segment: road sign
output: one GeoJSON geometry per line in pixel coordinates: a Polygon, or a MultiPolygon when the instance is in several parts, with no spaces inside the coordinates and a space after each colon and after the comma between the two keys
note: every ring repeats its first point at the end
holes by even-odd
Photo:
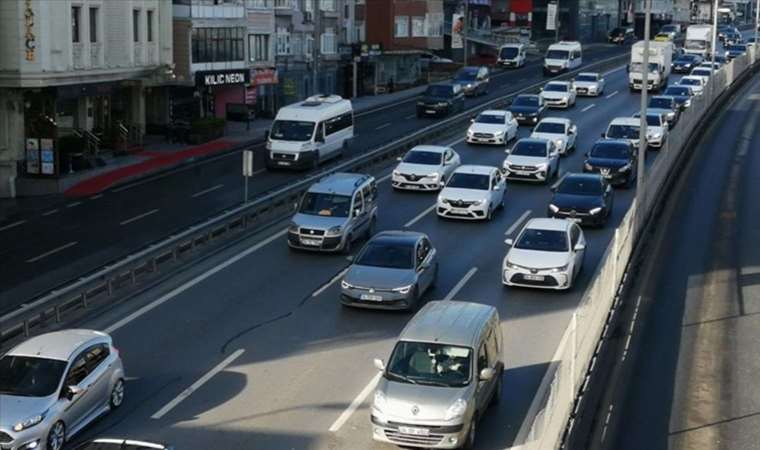
{"type": "Polygon", "coordinates": [[[243,153],[243,176],[249,177],[253,176],[253,151],[249,150],[245,150],[243,153]]]}

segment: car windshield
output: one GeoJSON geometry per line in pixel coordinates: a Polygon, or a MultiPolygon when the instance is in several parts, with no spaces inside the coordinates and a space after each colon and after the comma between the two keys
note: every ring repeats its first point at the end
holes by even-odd
{"type": "Polygon", "coordinates": [[[391,355],[385,375],[387,379],[405,383],[449,387],[461,387],[469,384],[471,376],[472,350],[468,348],[435,343],[400,341],[396,345],[391,355]]]}
{"type": "Polygon", "coordinates": [[[509,47],[505,48],[500,49],[500,57],[504,59],[511,59],[515,58],[518,54],[518,49],[514,47],[509,47]]]}
{"type": "Polygon", "coordinates": [[[361,253],[357,258],[355,263],[358,265],[376,267],[398,269],[411,269],[413,266],[413,246],[406,244],[396,244],[377,242],[370,242],[365,247],[361,253]]]}
{"type": "Polygon", "coordinates": [[[666,89],[664,93],[667,95],[676,96],[689,96],[690,94],[690,89],[686,87],[670,87],[666,89]]]}
{"type": "Polygon", "coordinates": [[[315,127],[315,122],[303,121],[281,120],[275,120],[270,133],[270,137],[274,139],[290,141],[307,141],[311,140],[315,127]]]}
{"type": "Polygon", "coordinates": [[[671,99],[665,98],[651,98],[649,102],[649,107],[654,108],[671,109],[672,107],[672,103],[671,99]]]}
{"type": "Polygon", "coordinates": [[[594,75],[578,75],[575,80],[578,82],[596,82],[598,78],[594,75]]]}
{"type": "Polygon", "coordinates": [[[477,77],[477,70],[466,70],[466,69],[458,72],[455,78],[456,80],[463,81],[472,81],[476,79],[477,77]]]}
{"type": "Polygon", "coordinates": [[[639,135],[639,126],[614,124],[608,128],[606,135],[607,138],[618,139],[638,139],[639,135]]]}
{"type": "MultiPolygon", "coordinates": [[[[630,71],[635,73],[639,73],[643,71],[643,63],[641,63],[635,62],[637,63],[632,63],[630,67],[630,71]]],[[[649,63],[649,71],[650,73],[654,73],[658,71],[658,65],[655,63],[649,63]]]]}
{"type": "MultiPolygon", "coordinates": [[[[647,114],[646,119],[647,117],[647,125],[650,127],[661,127],[662,125],[660,116],[658,115],[647,114]]],[[[640,113],[639,115],[638,113],[633,116],[636,118],[640,118],[640,113]]]]}
{"type": "Polygon", "coordinates": [[[616,36],[614,35],[619,35],[623,34],[625,30],[622,28],[614,28],[614,29],[610,31],[610,35],[616,36]]]}
{"type": "Polygon", "coordinates": [[[664,32],[673,32],[677,31],[677,27],[674,25],[664,25],[661,30],[664,32]]]}
{"type": "Polygon", "coordinates": [[[696,79],[683,78],[678,82],[681,84],[692,86],[701,86],[701,82],[700,81],[696,79]]]}
{"type": "Polygon", "coordinates": [[[490,190],[490,179],[489,175],[483,174],[459,173],[454,173],[448,182],[447,187],[454,188],[481,190],[490,190]]]}
{"type": "Polygon", "coordinates": [[[564,84],[555,83],[551,83],[546,85],[546,86],[543,91],[552,92],[567,92],[568,90],[568,86],[564,84]]]}
{"type": "Polygon", "coordinates": [[[343,195],[324,193],[317,193],[307,192],[300,203],[299,213],[309,215],[313,215],[331,217],[348,217],[351,203],[351,197],[343,195]]]}
{"type": "Polygon", "coordinates": [[[532,141],[524,141],[516,143],[511,152],[511,155],[520,156],[539,157],[543,157],[547,156],[548,150],[546,143],[540,141],[536,142],[532,141]]]}
{"type": "Polygon", "coordinates": [[[539,107],[539,100],[537,96],[518,96],[513,103],[514,106],[524,106],[539,107]]]}
{"type": "Polygon", "coordinates": [[[67,364],[65,361],[36,357],[6,355],[0,359],[0,394],[33,397],[46,397],[56,392],[67,364]]]}
{"type": "Polygon", "coordinates": [[[615,159],[629,159],[631,154],[630,148],[626,145],[604,143],[594,144],[589,154],[592,158],[615,159]]]}
{"type": "Polygon", "coordinates": [[[441,165],[442,155],[441,153],[427,151],[415,150],[416,151],[411,151],[406,154],[403,160],[406,163],[428,165],[441,165]]]}
{"type": "Polygon", "coordinates": [[[547,122],[541,122],[534,128],[534,132],[542,133],[555,134],[565,134],[565,125],[561,123],[547,122]]]}
{"type": "Polygon", "coordinates": [[[557,193],[571,195],[599,195],[603,194],[604,190],[602,182],[598,179],[594,179],[575,177],[566,177],[557,189],[557,193]]]}
{"type": "Polygon", "coordinates": [[[479,114],[475,120],[476,123],[493,124],[504,124],[505,120],[504,116],[499,115],[487,114],[479,114]]]}
{"type": "Polygon", "coordinates": [[[427,88],[425,94],[426,96],[437,97],[449,97],[453,96],[452,88],[450,86],[436,85],[432,85],[427,88]]]}
{"type": "Polygon", "coordinates": [[[707,41],[697,40],[686,40],[685,43],[685,48],[689,49],[702,50],[706,49],[707,47],[707,41]]]}
{"type": "Polygon", "coordinates": [[[530,229],[526,229],[519,237],[515,245],[515,249],[543,251],[552,252],[564,252],[568,251],[568,245],[566,233],[564,231],[556,230],[530,229]]]}
{"type": "Polygon", "coordinates": [[[565,60],[569,58],[569,52],[566,50],[549,50],[546,54],[546,59],[554,59],[565,60]]]}

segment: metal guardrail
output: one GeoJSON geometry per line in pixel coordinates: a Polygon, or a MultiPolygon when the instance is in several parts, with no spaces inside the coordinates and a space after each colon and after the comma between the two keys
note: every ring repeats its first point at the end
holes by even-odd
{"type": "MultiPolygon", "coordinates": [[[[297,182],[273,190],[247,204],[242,204],[208,220],[192,226],[181,232],[122,259],[61,288],[52,291],[20,306],[17,310],[0,317],[0,343],[20,334],[29,336],[33,327],[51,320],[57,323],[62,322],[64,314],[72,309],[87,308],[92,300],[99,296],[113,297],[114,291],[127,285],[135,285],[139,277],[147,273],[157,273],[160,265],[168,261],[177,261],[181,256],[194,252],[199,245],[207,244],[222,236],[237,230],[245,230],[259,218],[277,208],[286,207],[286,212],[314,182],[332,173],[343,171],[360,171],[390,160],[414,147],[436,138],[451,134],[451,130],[467,125],[472,116],[487,109],[502,108],[508,105],[512,97],[522,93],[536,91],[548,78],[520,90],[490,101],[423,128],[403,138],[305,177],[297,182]]],[[[567,79],[582,71],[599,70],[618,65],[629,57],[626,53],[591,64],[554,78],[567,79]]]]}

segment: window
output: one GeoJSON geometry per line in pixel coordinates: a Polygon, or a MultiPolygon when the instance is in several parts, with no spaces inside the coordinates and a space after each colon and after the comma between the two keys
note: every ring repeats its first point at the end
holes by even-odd
{"type": "Polygon", "coordinates": [[[395,16],[395,31],[394,36],[398,38],[403,38],[409,36],[409,16],[395,16]]]}
{"type": "Polygon", "coordinates": [[[262,9],[271,8],[273,4],[273,0],[247,0],[247,7],[250,9],[262,9]]]}
{"type": "Polygon", "coordinates": [[[489,333],[488,337],[486,341],[486,347],[488,355],[490,359],[489,366],[495,366],[498,361],[498,345],[494,331],[493,332],[493,328],[489,333]]]}
{"type": "Polygon", "coordinates": [[[314,37],[310,35],[307,35],[305,39],[304,52],[305,55],[310,58],[313,56],[314,46],[314,37]]]}
{"type": "Polygon", "coordinates": [[[98,367],[98,365],[106,359],[110,355],[110,350],[108,344],[98,344],[88,349],[85,355],[86,359],[87,366],[88,372],[91,372],[98,367]]]}
{"type": "Polygon", "coordinates": [[[321,0],[320,3],[320,7],[321,11],[325,11],[332,12],[336,11],[336,4],[335,0],[321,0]]]}
{"type": "Polygon", "coordinates": [[[412,37],[425,37],[426,35],[425,18],[421,16],[419,17],[412,17],[412,37]]]}
{"type": "Polygon", "coordinates": [[[426,35],[429,37],[439,37],[443,36],[443,13],[427,13],[425,17],[426,27],[426,35]]]}
{"type": "Polygon", "coordinates": [[[147,30],[147,41],[149,42],[153,42],[153,28],[154,12],[155,11],[149,10],[146,16],[147,20],[146,24],[147,30]]]}
{"type": "Polygon", "coordinates": [[[81,6],[73,6],[71,10],[72,35],[72,43],[80,43],[80,32],[81,6]]]}
{"type": "Polygon", "coordinates": [[[478,353],[477,365],[478,375],[479,376],[480,371],[488,367],[488,360],[486,348],[484,342],[480,347],[478,353]]]}
{"type": "Polygon", "coordinates": [[[133,41],[135,42],[139,42],[140,40],[140,31],[139,27],[140,11],[139,9],[134,9],[133,12],[133,41]]]}
{"type": "Polygon", "coordinates": [[[324,32],[321,36],[321,54],[335,54],[337,51],[337,41],[335,33],[333,28],[326,28],[324,32]]]}
{"type": "MultiPolygon", "coordinates": [[[[295,9],[295,2],[292,0],[275,0],[275,8],[282,9],[295,9]]],[[[307,0],[307,2],[310,1],[314,1],[312,0],[307,0]]]]}
{"type": "Polygon", "coordinates": [[[99,8],[89,8],[89,34],[90,40],[89,38],[90,43],[98,43],[98,18],[99,8]]]}
{"type": "Polygon", "coordinates": [[[86,357],[84,353],[80,354],[72,364],[67,375],[66,380],[66,386],[78,385],[80,383],[87,377],[88,373],[86,362],[86,357]]]}
{"type": "Polygon", "coordinates": [[[245,57],[244,36],[245,33],[243,28],[194,28],[192,32],[192,57],[194,63],[220,62],[227,61],[244,61],[245,57]]]}
{"type": "Polygon", "coordinates": [[[339,116],[329,119],[325,123],[325,134],[329,136],[330,135],[337,132],[350,127],[353,126],[353,116],[351,112],[347,112],[339,116]]]}
{"type": "Polygon", "coordinates": [[[290,40],[290,34],[287,29],[283,28],[278,28],[276,35],[276,49],[277,55],[291,55],[290,40]]]}
{"type": "Polygon", "coordinates": [[[575,248],[575,247],[579,241],[580,237],[580,230],[577,226],[573,226],[570,231],[571,243],[571,249],[575,248]]]}
{"type": "Polygon", "coordinates": [[[366,31],[365,22],[363,21],[357,21],[355,27],[356,37],[356,41],[359,42],[364,42],[366,39],[366,31]]]}
{"type": "Polygon", "coordinates": [[[365,211],[364,210],[364,204],[363,197],[361,191],[357,191],[355,195],[354,194],[353,207],[353,211],[358,210],[361,212],[365,211]]]}
{"type": "Polygon", "coordinates": [[[253,34],[248,36],[249,42],[249,58],[251,62],[264,61],[269,61],[269,35],[263,34],[253,34]]]}

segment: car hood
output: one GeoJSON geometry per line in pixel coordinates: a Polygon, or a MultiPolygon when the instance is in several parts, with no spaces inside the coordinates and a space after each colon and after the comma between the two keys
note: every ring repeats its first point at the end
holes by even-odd
{"type": "Polygon", "coordinates": [[[534,114],[538,112],[539,111],[539,107],[535,106],[512,106],[511,105],[510,110],[513,114],[534,114]]]}
{"type": "Polygon", "coordinates": [[[547,163],[548,159],[547,157],[519,156],[521,155],[509,155],[506,159],[507,163],[515,165],[528,166],[535,166],[539,164],[547,163]]]}
{"type": "Polygon", "coordinates": [[[664,127],[658,126],[648,126],[647,129],[647,134],[648,136],[652,136],[654,134],[663,134],[664,132],[664,127]]]}
{"type": "Polygon", "coordinates": [[[563,142],[567,141],[568,137],[565,134],[549,133],[533,132],[530,137],[532,138],[549,140],[554,142],[555,141],[560,140],[563,142]]]}
{"type": "Polygon", "coordinates": [[[384,393],[386,398],[386,403],[383,409],[384,413],[396,418],[405,418],[410,421],[430,421],[435,422],[444,421],[447,410],[458,399],[469,399],[471,395],[472,383],[468,386],[460,387],[448,387],[417,385],[388,380],[382,377],[379,384],[377,390],[384,393]],[[417,414],[412,413],[413,409],[418,410],[417,414]]]}
{"type": "Polygon", "coordinates": [[[550,66],[556,66],[565,65],[567,64],[567,60],[563,59],[553,59],[545,58],[544,61],[545,65],[550,66]]]}
{"type": "Polygon", "coordinates": [[[442,174],[442,166],[436,165],[418,164],[401,162],[395,170],[403,174],[418,175],[425,176],[435,172],[442,174]]]}
{"type": "Polygon", "coordinates": [[[561,209],[573,209],[579,211],[587,211],[595,207],[599,207],[604,206],[604,202],[601,196],[589,195],[581,195],[556,193],[550,202],[561,209]]]}
{"type": "Polygon", "coordinates": [[[462,200],[466,201],[487,200],[489,196],[490,191],[475,189],[454,188],[446,187],[440,192],[440,198],[451,200],[462,200]]]}
{"type": "Polygon", "coordinates": [[[545,99],[562,99],[566,98],[570,96],[570,92],[543,91],[540,95],[545,99]]]}
{"type": "Polygon", "coordinates": [[[342,226],[346,224],[349,218],[344,217],[336,217],[312,215],[298,213],[292,218],[292,222],[302,227],[327,230],[328,229],[335,226],[342,226]]]}
{"type": "Polygon", "coordinates": [[[2,394],[0,397],[0,428],[11,429],[15,424],[19,422],[46,411],[52,406],[55,400],[55,396],[43,397],[35,397],[17,396],[2,394]]]}
{"type": "Polygon", "coordinates": [[[482,133],[491,133],[495,134],[496,133],[505,131],[507,125],[501,124],[492,124],[476,123],[472,123],[469,128],[469,131],[473,132],[482,133]]]}
{"type": "Polygon", "coordinates": [[[624,166],[629,163],[630,163],[630,159],[597,158],[599,157],[589,157],[585,162],[595,167],[600,167],[613,168],[617,169],[624,166]]]}
{"type": "Polygon", "coordinates": [[[412,269],[398,269],[378,267],[366,266],[355,264],[349,270],[343,278],[348,283],[357,286],[378,289],[392,289],[407,286],[415,282],[416,274],[412,269]]]}
{"type": "Polygon", "coordinates": [[[527,268],[538,269],[546,269],[564,266],[569,263],[570,257],[569,252],[554,252],[527,250],[512,248],[508,253],[506,258],[508,262],[527,268]]]}

